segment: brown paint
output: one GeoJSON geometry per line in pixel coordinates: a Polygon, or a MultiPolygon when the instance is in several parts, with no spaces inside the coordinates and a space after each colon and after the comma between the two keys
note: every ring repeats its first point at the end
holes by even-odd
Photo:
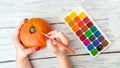
{"type": "Polygon", "coordinates": [[[109,44],[107,40],[106,40],[102,42],[102,45],[105,47],[109,44]]]}

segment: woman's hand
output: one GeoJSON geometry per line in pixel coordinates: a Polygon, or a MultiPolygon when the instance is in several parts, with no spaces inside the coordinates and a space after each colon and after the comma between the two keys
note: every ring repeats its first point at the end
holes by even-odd
{"type": "Polygon", "coordinates": [[[51,40],[51,39],[55,39],[60,41],[64,44],[68,46],[69,44],[69,40],[67,36],[65,36],[65,34],[59,31],[55,30],[56,31],[50,31],[52,32],[48,33],[48,35],[50,39],[49,39],[48,38],[47,44],[53,52],[57,57],[58,61],[58,68],[72,68],[69,60],[68,59],[68,55],[67,57],[66,50],[62,47],[58,45],[60,44],[54,44],[53,40],[51,40]]]}
{"type": "Polygon", "coordinates": [[[52,40],[50,39],[55,39],[58,40],[64,44],[68,46],[69,44],[69,40],[67,36],[65,36],[65,34],[57,30],[55,30],[48,33],[49,38],[50,38],[47,42],[47,44],[53,52],[55,55],[56,53],[57,58],[58,56],[62,56],[66,54],[66,50],[62,47],[57,44],[54,44],[52,40]]]}
{"type": "Polygon", "coordinates": [[[41,49],[37,47],[35,48],[25,48],[20,42],[19,33],[22,26],[28,19],[27,18],[23,20],[17,27],[14,34],[13,40],[16,50],[16,68],[32,68],[32,65],[28,57],[28,55],[35,52],[36,51],[40,50],[41,49]]]}
{"type": "Polygon", "coordinates": [[[24,58],[28,56],[30,54],[40,49],[41,48],[35,47],[37,48],[27,48],[29,49],[26,48],[20,43],[19,32],[22,26],[28,19],[27,18],[23,20],[17,27],[15,31],[13,40],[16,50],[16,58],[20,58],[18,59],[23,58],[24,58]]]}

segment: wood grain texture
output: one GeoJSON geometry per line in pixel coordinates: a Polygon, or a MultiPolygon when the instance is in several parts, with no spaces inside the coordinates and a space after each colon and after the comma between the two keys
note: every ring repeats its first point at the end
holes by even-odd
{"type": "MultiPolygon", "coordinates": [[[[72,64],[72,68],[103,68],[107,67],[112,68],[119,68],[120,66],[120,55],[119,57],[120,54],[118,53],[113,53],[109,54],[104,54],[97,56],[99,57],[94,58],[90,56],[86,55],[81,55],[73,56],[69,56],[70,61],[72,64]]],[[[57,65],[58,67],[57,60],[54,56],[53,58],[39,59],[37,59],[31,60],[34,68],[58,68],[57,65]]],[[[12,62],[0,63],[0,67],[3,68],[12,67],[10,68],[15,68],[15,61],[12,62]]]]}
{"type": "MultiPolygon", "coordinates": [[[[61,30],[62,31],[69,37],[71,42],[69,47],[76,51],[77,54],[75,55],[67,54],[70,55],[70,59],[74,68],[100,68],[100,67],[104,68],[109,66],[111,68],[115,68],[120,67],[120,45],[119,47],[120,41],[120,37],[116,39],[112,34],[110,29],[109,26],[109,16],[110,12],[113,12],[118,15],[116,17],[120,19],[120,1],[118,0],[91,0],[93,1],[87,0],[70,0],[72,1],[66,0],[19,0],[21,1],[13,0],[0,0],[0,68],[6,68],[8,67],[15,68],[15,50],[14,45],[12,41],[13,36],[15,29],[19,22],[25,18],[39,17],[43,18],[49,22],[53,27],[55,29],[61,30]],[[101,55],[95,58],[92,58],[92,57],[88,55],[88,53],[71,31],[64,22],[63,17],[76,7],[80,5],[82,5],[103,31],[112,42],[111,46],[104,51],[101,55]]],[[[34,66],[34,68],[57,68],[57,61],[54,55],[50,52],[48,48],[45,49],[31,55],[30,58],[31,59],[34,66]],[[52,63],[47,63],[50,62],[52,63]]]]}

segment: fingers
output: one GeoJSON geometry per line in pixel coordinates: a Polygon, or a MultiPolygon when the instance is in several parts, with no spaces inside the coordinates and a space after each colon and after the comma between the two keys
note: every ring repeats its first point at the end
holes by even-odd
{"type": "Polygon", "coordinates": [[[26,48],[19,42],[17,41],[13,44],[15,44],[15,48],[17,49],[21,49],[22,50],[26,48]]]}
{"type": "Polygon", "coordinates": [[[40,50],[40,47],[37,47],[33,48],[29,48],[24,50],[24,56],[26,56],[39,50],[40,50]]]}
{"type": "Polygon", "coordinates": [[[52,35],[49,35],[49,38],[55,38],[60,40],[63,44],[68,45],[69,41],[69,38],[68,37],[64,35],[65,34],[59,31],[55,31],[57,30],[53,31],[52,31],[49,33],[47,33],[52,35]]]}
{"type": "Polygon", "coordinates": [[[16,48],[20,48],[23,49],[24,48],[22,44],[20,42],[19,37],[18,39],[17,35],[14,35],[13,41],[16,48]]]}
{"type": "Polygon", "coordinates": [[[23,47],[20,43],[19,37],[19,33],[20,29],[24,23],[29,19],[25,18],[17,27],[14,34],[13,39],[13,40],[15,44],[15,48],[16,46],[19,47],[23,47]]]}
{"type": "Polygon", "coordinates": [[[20,29],[24,23],[29,19],[27,18],[26,18],[22,21],[21,21],[17,27],[18,30],[20,30],[20,29]]]}
{"type": "Polygon", "coordinates": [[[24,19],[17,27],[15,30],[14,37],[13,35],[14,39],[14,40],[18,40],[19,32],[21,27],[24,22],[25,24],[25,20],[27,19],[24,19]]]}
{"type": "Polygon", "coordinates": [[[15,31],[15,34],[18,35],[20,30],[23,25],[28,19],[26,17],[24,20],[20,22],[20,23],[17,27],[15,31]]]}
{"type": "Polygon", "coordinates": [[[56,50],[58,50],[57,46],[53,44],[55,43],[51,42],[53,41],[49,39],[48,41],[47,39],[47,45],[55,54],[56,50]]]}
{"type": "Polygon", "coordinates": [[[52,35],[60,31],[56,30],[54,30],[50,32],[49,31],[48,35],[52,35]]]}
{"type": "Polygon", "coordinates": [[[51,42],[53,41],[49,39],[47,42],[47,44],[51,49],[55,49],[56,48],[53,42],[51,42]]]}
{"type": "Polygon", "coordinates": [[[63,37],[62,32],[55,30],[48,33],[49,38],[58,38],[62,35],[63,37]]]}

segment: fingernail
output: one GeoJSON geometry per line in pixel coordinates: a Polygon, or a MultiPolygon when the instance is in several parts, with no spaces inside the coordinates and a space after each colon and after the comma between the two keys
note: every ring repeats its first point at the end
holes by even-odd
{"type": "Polygon", "coordinates": [[[51,36],[51,34],[48,34],[48,36],[51,36]]]}
{"type": "Polygon", "coordinates": [[[40,47],[36,47],[35,50],[36,51],[40,50],[40,47]]]}
{"type": "Polygon", "coordinates": [[[25,18],[24,21],[27,21],[28,19],[29,18],[25,18]]]}
{"type": "Polygon", "coordinates": [[[48,40],[49,40],[49,37],[46,36],[45,39],[48,40]]]}

